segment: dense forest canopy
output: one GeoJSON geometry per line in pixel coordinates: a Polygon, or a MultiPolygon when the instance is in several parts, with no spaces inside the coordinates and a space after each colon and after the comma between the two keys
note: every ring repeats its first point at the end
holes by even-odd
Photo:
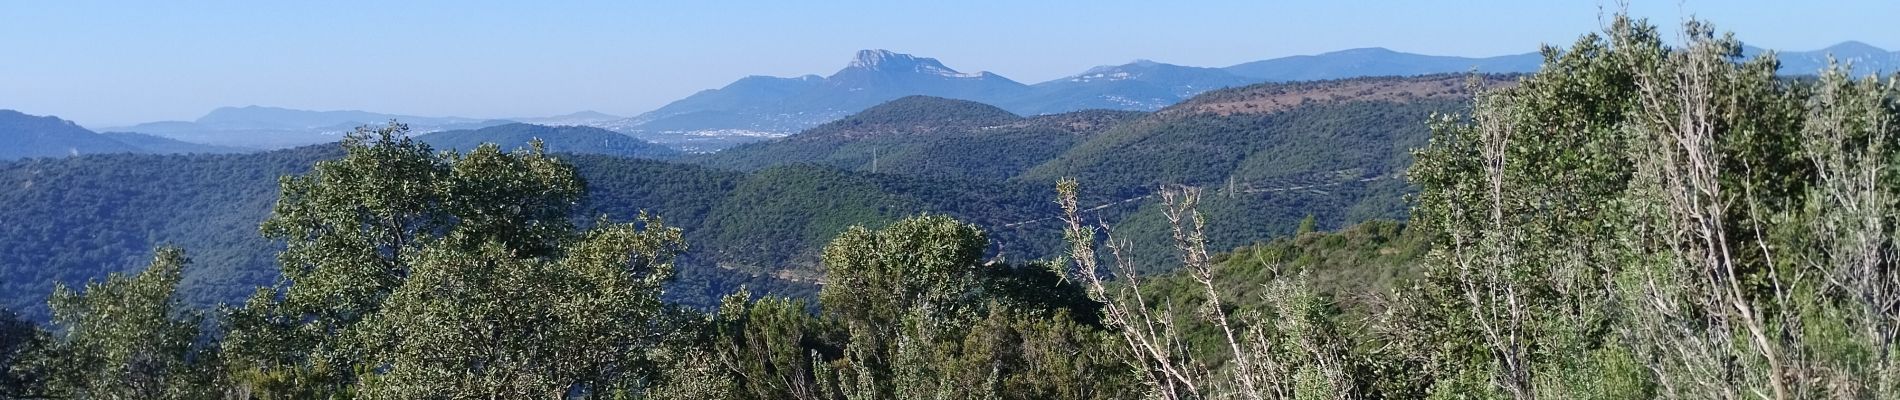
{"type": "MultiPolygon", "coordinates": [[[[1471,80],[1472,102],[1360,90],[1362,98],[1249,115],[1302,97],[1220,92],[1110,128],[1009,180],[956,180],[788,163],[747,173],[599,156],[554,157],[539,140],[512,152],[492,144],[443,153],[409,137],[403,125],[358,129],[331,158],[277,152],[282,178],[261,228],[279,273],[252,287],[248,301],[212,310],[189,307],[182,286],[204,262],[190,247],[153,249],[147,267],[53,290],[45,328],[9,311],[0,318],[0,396],[36,398],[617,398],[666,399],[1296,399],[1475,398],[1900,399],[1900,270],[1895,267],[1900,210],[1900,77],[1852,77],[1838,64],[1807,80],[1779,79],[1774,58],[1743,58],[1741,43],[1701,22],[1687,23],[1676,46],[1646,22],[1619,16],[1602,32],[1544,52],[1544,68],[1505,85],[1471,80]],[[722,267],[745,270],[748,260],[808,258],[818,266],[798,278],[824,282],[814,296],[792,297],[737,289],[709,311],[666,300],[667,285],[693,257],[717,257],[722,267]],[[1265,220],[1285,225],[1287,235],[1222,252],[1223,236],[1248,231],[1226,223],[1265,220]],[[1241,179],[1285,179],[1313,197],[1247,197],[1241,179]],[[937,205],[1040,196],[1041,205],[956,215],[937,205]],[[1413,118],[1429,132],[1328,128],[1335,124],[1413,118]],[[1341,213],[1377,216],[1410,207],[1408,222],[1376,220],[1325,232],[1341,213]],[[1013,257],[1001,240],[1053,248],[1061,256],[1013,257]],[[1237,148],[1194,150],[1208,142],[1170,143],[1167,138],[1232,138],[1237,148]],[[1248,119],[1295,119],[1285,130],[1241,128],[1248,119]],[[1145,213],[1099,213],[1117,201],[1136,201],[1145,213]],[[695,239],[722,243],[719,253],[694,255],[695,239]],[[1111,154],[1145,162],[1127,165],[1091,161],[1111,154]],[[1357,161],[1326,181],[1315,171],[1357,161]],[[1415,151],[1410,158],[1380,158],[1395,147],[1415,151]],[[1034,222],[1043,239],[1009,229],[1034,222]],[[678,211],[678,218],[639,211],[648,206],[678,211]],[[715,197],[750,207],[720,208],[715,197]]],[[[37,185],[46,160],[11,165],[11,183],[37,185]]],[[[974,108],[944,118],[978,117],[983,127],[1022,121],[1021,117],[974,108]]],[[[136,240],[55,232],[54,242],[136,240]]],[[[107,214],[123,204],[81,204],[107,214]]]]}

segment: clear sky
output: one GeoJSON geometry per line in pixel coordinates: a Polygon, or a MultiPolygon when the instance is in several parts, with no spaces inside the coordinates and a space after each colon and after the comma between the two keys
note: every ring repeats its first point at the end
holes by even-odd
{"type": "MultiPolygon", "coordinates": [[[[1478,1],[1138,1],[1104,0],[1045,2],[970,0],[948,2],[868,1],[330,1],[173,1],[127,2],[0,0],[0,109],[56,115],[96,128],[159,120],[191,120],[218,106],[262,105],[317,110],[352,109],[400,114],[496,118],[553,115],[588,109],[628,116],[747,75],[830,74],[843,66],[857,49],[880,48],[932,57],[966,73],[985,69],[1028,84],[1058,78],[1096,66],[1145,59],[1195,66],[1224,66],[1267,58],[1375,46],[1425,54],[1487,56],[1534,51],[1540,43],[1566,43],[1600,26],[1601,11],[1616,4],[1595,0],[1478,1]]],[[[1806,50],[1854,39],[1891,50],[1900,48],[1900,1],[1803,1],[1632,0],[1631,12],[1673,28],[1689,11],[1759,47],[1806,50]]]]}

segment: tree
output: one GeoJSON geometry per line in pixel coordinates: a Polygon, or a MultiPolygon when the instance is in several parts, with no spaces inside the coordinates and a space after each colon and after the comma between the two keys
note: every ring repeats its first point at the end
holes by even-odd
{"type": "Polygon", "coordinates": [[[679,232],[643,215],[641,224],[603,224],[560,252],[560,257],[523,258],[496,241],[471,250],[447,246],[429,246],[420,253],[409,278],[386,300],[382,310],[364,321],[366,335],[384,346],[382,351],[369,357],[378,365],[388,365],[384,372],[365,379],[364,396],[394,398],[506,398],[561,397],[569,393],[613,387],[638,377],[635,366],[645,349],[656,346],[662,338],[646,323],[660,319],[660,286],[671,274],[671,257],[680,250],[679,232]]]}
{"type": "Polygon", "coordinates": [[[151,264],[133,277],[115,274],[100,282],[89,282],[81,292],[59,286],[50,301],[55,323],[61,330],[43,369],[51,373],[47,381],[49,391],[58,396],[84,398],[156,399],[212,397],[217,393],[217,355],[214,349],[199,345],[201,316],[184,312],[175,294],[184,266],[189,262],[180,249],[160,249],[151,264]]]}
{"type": "Polygon", "coordinates": [[[1070,178],[1057,183],[1058,202],[1063,208],[1074,267],[1067,272],[1085,288],[1088,296],[1102,304],[1101,320],[1117,337],[1117,347],[1125,362],[1137,368],[1138,376],[1152,397],[1166,399],[1240,398],[1245,399],[1359,399],[1363,384],[1347,352],[1354,344],[1338,333],[1326,303],[1309,288],[1303,276],[1270,264],[1256,308],[1240,312],[1220,286],[1226,278],[1206,250],[1205,217],[1197,211],[1200,190],[1190,187],[1168,187],[1160,194],[1182,267],[1176,274],[1185,289],[1180,292],[1156,292],[1148,279],[1137,274],[1142,268],[1125,256],[1129,244],[1108,235],[1106,248],[1112,261],[1104,266],[1096,251],[1097,230],[1081,220],[1077,199],[1080,183],[1070,178]],[[1195,319],[1182,318],[1175,313],[1176,305],[1194,309],[1195,319]],[[1110,273],[1119,281],[1110,282],[1110,273]]]}
{"type": "Polygon", "coordinates": [[[1587,35],[1566,51],[1547,49],[1544,69],[1511,88],[1481,95],[1469,117],[1441,117],[1410,175],[1422,187],[1414,219],[1442,239],[1425,263],[1432,278],[1411,301],[1419,315],[1397,318],[1429,324],[1445,344],[1431,357],[1439,367],[1440,391],[1490,387],[1512,398],[1562,397],[1771,398],[1896,398],[1891,327],[1900,319],[1893,265],[1894,185],[1897,98],[1894,81],[1852,81],[1836,65],[1816,80],[1780,79],[1773,55],[1744,60],[1740,42],[1696,20],[1686,24],[1681,48],[1666,45],[1654,27],[1620,14],[1602,36],[1587,35]],[[1484,376],[1489,385],[1466,385],[1472,376],[1484,376]]]}
{"type": "Polygon", "coordinates": [[[897,388],[927,390],[933,377],[924,358],[930,347],[975,318],[979,270],[985,267],[980,260],[988,243],[983,231],[945,216],[925,216],[902,220],[878,232],[855,226],[833,240],[824,253],[827,282],[819,296],[826,312],[843,322],[852,340],[846,351],[850,362],[842,387],[856,392],[851,398],[903,398],[921,393],[898,393],[897,388]]]}
{"type": "Polygon", "coordinates": [[[50,364],[43,361],[43,357],[49,357],[51,335],[32,322],[21,318],[19,314],[9,310],[0,310],[0,398],[19,398],[40,397],[44,390],[47,370],[50,364]]]}
{"type": "Polygon", "coordinates": [[[743,289],[728,296],[712,319],[714,332],[710,342],[717,357],[717,367],[728,374],[720,380],[730,384],[751,399],[795,399],[806,400],[829,399],[814,366],[839,357],[836,344],[844,342],[842,329],[833,321],[821,319],[811,313],[813,306],[806,301],[766,298],[753,300],[750,291],[743,289]]]}
{"type": "Polygon", "coordinates": [[[572,167],[548,156],[538,144],[528,151],[504,152],[491,144],[466,153],[433,151],[425,144],[409,139],[406,125],[393,123],[378,129],[360,128],[344,140],[345,157],[319,163],[309,174],[282,179],[282,197],[261,229],[266,236],[287,241],[279,257],[284,278],[277,288],[262,289],[242,307],[229,311],[227,321],[233,370],[245,395],[312,397],[361,389],[373,394],[406,397],[428,394],[547,395],[589,390],[622,383],[639,370],[635,361],[666,327],[658,325],[660,284],[671,276],[671,259],[684,248],[678,231],[645,214],[633,223],[598,222],[591,230],[579,231],[569,219],[585,188],[572,167]]]}
{"type": "Polygon", "coordinates": [[[1064,282],[1049,263],[1008,266],[981,259],[988,243],[982,230],[942,215],[907,218],[878,231],[857,226],[838,236],[826,250],[827,273],[818,316],[809,303],[787,299],[753,299],[745,290],[727,297],[699,344],[669,353],[712,356],[712,369],[700,362],[676,362],[668,368],[667,381],[651,393],[666,399],[699,396],[740,399],[1124,399],[1138,394],[1122,381],[1130,371],[1109,349],[1092,313],[1099,309],[1073,282],[1064,282]]]}

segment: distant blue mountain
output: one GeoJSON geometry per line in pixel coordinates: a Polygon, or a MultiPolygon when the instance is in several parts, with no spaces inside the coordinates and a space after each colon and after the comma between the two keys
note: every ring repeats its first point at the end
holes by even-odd
{"type": "Polygon", "coordinates": [[[0,110],[0,160],[40,157],[63,157],[87,154],[126,153],[176,154],[183,153],[229,153],[247,151],[243,149],[212,146],[184,142],[147,135],[127,133],[96,133],[70,121],[51,116],[34,116],[11,110],[0,110]]]}
{"type": "Polygon", "coordinates": [[[950,68],[935,59],[881,50],[861,50],[848,66],[829,76],[809,75],[791,78],[748,76],[719,89],[703,91],[648,113],[599,125],[671,146],[688,139],[726,138],[722,143],[703,143],[693,151],[708,151],[735,144],[781,136],[840,118],[889,100],[916,95],[975,101],[995,105],[1020,115],[1042,115],[1090,109],[1154,111],[1206,91],[1270,81],[1315,80],[1387,75],[1416,75],[1477,70],[1484,72],[1533,72],[1542,60],[1536,53],[1480,59],[1418,55],[1379,49],[1357,49],[1311,56],[1286,57],[1221,68],[1193,67],[1141,60],[1122,65],[1100,66],[1071,76],[1027,86],[988,72],[964,73],[950,68]]]}
{"type": "MultiPolygon", "coordinates": [[[[1361,48],[1311,55],[1291,56],[1245,63],[1222,68],[1192,67],[1140,60],[1128,64],[1096,67],[1079,74],[1026,86],[991,73],[966,74],[946,67],[939,60],[880,50],[864,50],[845,68],[829,76],[808,75],[794,78],[755,76],[743,78],[722,88],[700,92],[634,118],[595,124],[673,146],[692,140],[692,151],[708,151],[731,145],[786,135],[846,116],[884,101],[914,94],[982,102],[1022,115],[1041,115],[1089,109],[1153,111],[1209,90],[1259,83],[1342,79],[1373,76],[1409,76],[1448,73],[1526,73],[1538,71],[1544,59],[1536,52],[1489,57],[1436,56],[1401,52],[1383,48],[1361,48]]],[[[1826,65],[1827,53],[1853,64],[1856,75],[1900,70],[1900,54],[1862,43],[1848,42],[1815,51],[1778,53],[1784,75],[1812,74],[1826,65]]],[[[1750,47],[1746,53],[1750,57],[1763,52],[1750,47]]]]}
{"type": "MultiPolygon", "coordinates": [[[[551,125],[583,125],[608,129],[687,152],[706,152],[782,136],[830,122],[887,101],[917,95],[973,101],[994,105],[1019,115],[1032,116],[1091,109],[1153,111],[1210,90],[1260,83],[1342,79],[1372,76],[1408,76],[1447,73],[1529,73],[1541,68],[1542,55],[1529,53],[1477,58],[1413,54],[1381,48],[1361,48],[1311,55],[1283,57],[1218,68],[1186,66],[1143,60],[1126,64],[1095,67],[1077,74],[1029,86],[989,72],[964,73],[935,59],[883,50],[860,50],[845,67],[827,76],[809,75],[794,77],[748,76],[720,88],[702,91],[629,119],[590,111],[551,117],[504,120],[396,115],[359,111],[309,111],[257,106],[220,108],[196,120],[156,122],[112,130],[150,134],[183,141],[235,147],[270,149],[333,141],[356,126],[380,124],[393,119],[408,123],[416,133],[469,130],[517,122],[551,125]]],[[[1828,54],[1853,65],[1855,75],[1900,71],[1900,53],[1852,41],[1813,51],[1777,53],[1783,75],[1809,75],[1827,66],[1828,54]]],[[[1766,52],[1750,46],[1743,54],[1752,57],[1766,52]]]]}
{"type": "Polygon", "coordinates": [[[352,110],[336,111],[311,111],[259,106],[225,107],[216,109],[194,121],[200,125],[230,128],[254,129],[325,129],[339,126],[383,123],[392,120],[400,120],[406,123],[429,126],[478,123],[483,120],[456,117],[436,118],[386,114],[352,110]]]}
{"type": "Polygon", "coordinates": [[[1294,56],[1244,63],[1224,68],[1227,72],[1261,81],[1275,82],[1325,80],[1372,76],[1406,76],[1441,73],[1453,73],[1473,71],[1488,73],[1510,73],[1533,72],[1540,68],[1543,58],[1536,52],[1483,58],[1424,55],[1400,52],[1382,48],[1360,48],[1313,55],[1294,56]]]}
{"type": "Polygon", "coordinates": [[[1209,90],[1259,83],[1257,79],[1241,76],[1219,68],[1190,67],[1143,60],[1138,60],[1129,64],[1096,67],[1079,74],[1033,85],[1028,95],[1000,103],[1004,107],[1024,115],[1050,114],[1087,109],[1104,109],[1150,111],[1159,109],[1209,90]]]}
{"type": "MultiPolygon", "coordinates": [[[[1815,75],[1827,67],[1830,54],[1836,61],[1852,66],[1852,75],[1887,74],[1900,72],[1900,51],[1889,51],[1857,41],[1847,41],[1818,50],[1806,51],[1776,52],[1776,56],[1781,65],[1778,72],[1787,75],[1815,75]]],[[[1745,57],[1753,57],[1765,53],[1764,49],[1753,47],[1744,47],[1745,57]]]]}
{"type": "Polygon", "coordinates": [[[86,154],[113,153],[134,153],[142,151],[137,148],[88,130],[72,122],[55,117],[30,115],[12,110],[0,110],[0,160],[36,157],[62,157],[86,154]]]}
{"type": "Polygon", "coordinates": [[[791,78],[756,76],[746,77],[719,89],[703,91],[639,116],[604,125],[648,139],[666,143],[678,140],[680,135],[728,130],[730,134],[766,137],[793,132],[842,117],[887,101],[911,95],[924,95],[994,103],[1017,97],[1029,91],[1028,86],[988,72],[966,73],[951,68],[934,59],[882,50],[863,50],[845,67],[829,76],[809,75],[791,78]]]}
{"type": "Polygon", "coordinates": [[[508,123],[513,121],[447,117],[426,117],[357,111],[312,111],[260,106],[218,108],[193,121],[164,121],[110,129],[109,130],[147,134],[185,141],[223,146],[265,149],[276,149],[335,141],[358,126],[383,124],[393,120],[408,124],[414,132],[428,132],[459,129],[471,129],[508,123]]]}

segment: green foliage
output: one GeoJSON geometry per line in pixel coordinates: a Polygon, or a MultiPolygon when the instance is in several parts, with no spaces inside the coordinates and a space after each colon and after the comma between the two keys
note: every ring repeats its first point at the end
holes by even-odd
{"type": "MultiPolygon", "coordinates": [[[[1363,96],[1331,87],[1347,83],[1271,84],[1213,92],[1193,104],[1317,90],[1338,92],[1320,100],[1275,112],[1205,113],[1176,110],[1165,114],[1089,111],[1023,118],[971,102],[923,98],[895,102],[839,123],[759,147],[756,155],[737,149],[694,159],[707,164],[761,170],[743,173],[602,155],[561,154],[592,187],[572,217],[583,226],[602,213],[623,219],[647,209],[685,231],[693,250],[683,256],[667,300],[708,308],[739,284],[772,294],[813,295],[820,251],[825,242],[853,224],[880,225],[917,213],[940,213],[989,229],[998,253],[1014,260],[1050,257],[1062,249],[1047,184],[1054,176],[1023,173],[1049,164],[1108,165],[1194,153],[1187,159],[1210,160],[1269,147],[1281,149],[1187,174],[1138,162],[1125,169],[1067,169],[1094,184],[1125,186],[1084,196],[1092,218],[1116,222],[1123,237],[1140,239],[1134,256],[1164,258],[1167,230],[1157,207],[1144,205],[1156,182],[1201,184],[1223,188],[1205,201],[1211,246],[1226,249],[1293,232],[1299,218],[1312,214],[1317,229],[1331,229],[1370,219],[1405,217],[1403,195],[1413,189],[1393,173],[1424,134],[1419,119],[1435,104],[1456,108],[1456,99],[1443,96],[1397,97],[1363,96]],[[1218,132],[1201,132],[1199,126],[1222,126],[1218,132]],[[878,174],[869,174],[874,152],[878,174]]],[[[304,173],[317,161],[342,157],[340,146],[316,147],[240,155],[99,155],[0,163],[0,219],[17,222],[0,228],[0,302],[37,322],[47,319],[43,301],[55,283],[75,284],[107,273],[133,270],[155,247],[170,244],[192,249],[202,267],[188,271],[180,293],[198,309],[238,302],[279,278],[274,256],[282,244],[256,236],[256,224],[268,217],[282,175],[304,173]]],[[[517,148],[533,137],[547,136],[552,151],[561,151],[564,130],[506,126],[490,129],[517,148]]],[[[1376,84],[1403,88],[1444,78],[1389,78],[1376,84]]]]}
{"type": "Polygon", "coordinates": [[[596,227],[563,250],[560,258],[526,257],[493,240],[474,249],[440,246],[424,249],[407,280],[386,300],[382,310],[366,321],[365,335],[381,349],[370,365],[390,366],[365,380],[361,394],[369,397],[406,398],[531,397],[562,396],[580,387],[606,388],[635,378],[641,350],[658,345],[661,338],[638,324],[660,320],[659,286],[670,276],[670,258],[681,246],[678,232],[649,217],[641,226],[615,224],[596,227]]]}
{"type": "Polygon", "coordinates": [[[376,342],[355,341],[357,322],[379,312],[384,300],[414,273],[412,264],[420,250],[434,245],[469,250],[494,243],[521,257],[549,256],[571,229],[567,218],[583,187],[570,168],[538,153],[510,155],[488,145],[466,155],[451,152],[439,154],[407,137],[407,126],[393,123],[379,130],[360,129],[343,142],[348,155],[339,160],[318,162],[310,174],[282,179],[282,196],[261,229],[266,237],[286,241],[286,249],[278,255],[285,286],[278,291],[260,291],[240,312],[247,324],[232,335],[245,361],[267,370],[277,366],[308,367],[338,382],[347,382],[376,342]]]}
{"type": "Polygon", "coordinates": [[[788,299],[751,299],[748,291],[729,296],[712,320],[703,344],[673,351],[679,354],[711,354],[719,367],[708,370],[704,363],[677,363],[661,374],[671,379],[653,390],[663,398],[686,396],[743,399],[896,399],[924,397],[970,399],[1132,399],[1136,395],[1122,378],[1129,372],[1089,316],[1099,309],[1071,282],[1063,282],[1049,265],[1006,266],[982,261],[986,234],[972,226],[941,215],[907,218],[878,231],[854,226],[826,248],[826,282],[814,315],[812,304],[788,299]]]}
{"type": "Polygon", "coordinates": [[[208,397],[217,391],[217,354],[214,349],[199,345],[201,317],[183,311],[175,291],[188,261],[179,249],[161,249],[147,268],[134,276],[113,275],[102,282],[88,283],[82,293],[60,286],[51,300],[54,322],[61,332],[47,357],[41,358],[48,392],[58,397],[171,399],[208,397]]]}
{"type": "Polygon", "coordinates": [[[1605,285],[1603,269],[1619,263],[1585,261],[1610,257],[1615,235],[1627,231],[1628,221],[1606,217],[1604,210],[1617,206],[1633,170],[1624,144],[1612,139],[1635,103],[1631,72],[1614,62],[1619,52],[1593,35],[1584,38],[1566,52],[1546,50],[1546,69],[1513,87],[1479,99],[1470,124],[1444,116],[1435,121],[1432,143],[1422,150],[1410,176],[1422,189],[1413,218],[1439,240],[1430,256],[1428,284],[1415,298],[1446,318],[1439,362],[1453,376],[1491,375],[1493,385],[1518,398],[1534,395],[1540,378],[1532,375],[1548,368],[1555,380],[1602,375],[1588,369],[1579,356],[1627,350],[1602,339],[1611,334],[1607,313],[1614,309],[1604,292],[1588,289],[1605,285]],[[1513,289],[1479,290],[1493,285],[1513,289]]]}
{"type": "Polygon", "coordinates": [[[317,160],[341,156],[338,148],[327,146],[254,154],[168,156],[119,154],[0,163],[0,196],[0,219],[10,223],[0,224],[0,302],[32,321],[49,320],[45,301],[56,284],[76,285],[116,272],[132,272],[143,266],[158,248],[168,245],[191,249],[196,266],[184,272],[178,295],[194,308],[207,309],[218,303],[240,301],[257,287],[269,285],[276,279],[273,255],[279,246],[258,235],[257,224],[264,219],[277,195],[275,185],[279,176],[304,172],[317,160]]]}
{"type": "Polygon", "coordinates": [[[1231,178],[1236,184],[1263,188],[1282,182],[1322,182],[1383,176],[1402,170],[1410,161],[1407,151],[1423,143],[1430,132],[1420,122],[1433,113],[1457,111],[1465,107],[1466,101],[1449,99],[1423,99],[1411,101],[1354,100],[1317,103],[1276,112],[1230,114],[1166,112],[1116,127],[1023,174],[1019,179],[1045,183],[1067,175],[1108,191],[1153,187],[1164,184],[1226,186],[1231,178]]]}
{"type": "MultiPolygon", "coordinates": [[[[750,264],[753,270],[771,270],[773,266],[809,251],[850,226],[887,223],[922,207],[909,197],[879,190],[877,180],[872,177],[829,169],[786,167],[762,171],[736,187],[728,200],[736,207],[723,207],[707,221],[707,229],[718,233],[713,242],[735,244],[720,258],[728,262],[750,264]]],[[[805,265],[814,264],[807,259],[805,265]]]]}
{"type": "Polygon", "coordinates": [[[1891,271],[1894,217],[1893,144],[1900,136],[1890,122],[1900,113],[1893,82],[1852,81],[1836,70],[1811,83],[1778,79],[1772,57],[1741,61],[1739,42],[1696,21],[1686,25],[1684,47],[1669,48],[1654,28],[1620,15],[1604,36],[1588,35],[1566,51],[1546,49],[1546,68],[1513,88],[1482,96],[1469,118],[1440,117],[1434,124],[1435,135],[1411,171],[1422,188],[1414,220],[1438,239],[1427,261],[1427,278],[1404,319],[1432,327],[1443,342],[1429,357],[1445,385],[1467,385],[1481,375],[1501,396],[1631,398],[1891,398],[1898,395],[1889,363],[1876,354],[1893,354],[1890,330],[1900,286],[1891,271]]]}
{"type": "MultiPolygon", "coordinates": [[[[322,146],[256,154],[168,156],[106,155],[0,163],[0,184],[17,190],[0,190],[0,217],[13,222],[0,227],[0,300],[32,321],[47,319],[44,301],[55,283],[82,284],[86,279],[132,269],[156,247],[168,243],[193,250],[200,266],[187,271],[179,291],[194,308],[209,309],[221,303],[241,303],[259,286],[267,286],[279,279],[274,254],[285,246],[258,235],[258,224],[268,217],[277,194],[278,176],[303,173],[318,161],[342,157],[340,146],[322,146]]],[[[1046,194],[1031,186],[862,174],[812,167],[757,174],[744,174],[687,165],[606,156],[569,154],[548,156],[571,163],[590,187],[572,215],[583,227],[600,214],[626,219],[644,209],[666,217],[669,225],[681,228],[695,247],[680,260],[679,280],[669,286],[668,300],[703,307],[716,306],[720,297],[743,284],[767,294],[815,295],[815,284],[775,277],[776,270],[813,271],[823,242],[852,224],[885,223],[901,215],[932,210],[995,226],[1048,216],[1046,194]],[[908,207],[890,208],[881,203],[836,204],[827,197],[893,200],[908,207]],[[755,248],[761,244],[776,245],[802,242],[776,254],[755,248]],[[767,221],[814,224],[812,228],[768,225],[767,221]],[[740,270],[716,268],[719,264],[754,266],[740,270]],[[743,195],[733,192],[742,182],[749,188],[743,195]]],[[[1003,233],[1009,255],[1042,254],[1036,246],[1054,242],[1032,226],[1003,233]]]]}
{"type": "Polygon", "coordinates": [[[49,356],[51,335],[32,322],[23,319],[16,313],[6,310],[0,310],[0,398],[19,398],[36,397],[44,391],[48,365],[40,360],[49,356]]]}
{"type": "Polygon", "coordinates": [[[825,262],[828,282],[819,299],[855,330],[896,326],[886,319],[915,311],[943,323],[960,322],[974,307],[966,296],[978,288],[979,267],[987,240],[981,229],[941,216],[928,216],[904,220],[876,232],[860,227],[849,229],[826,247],[825,262]]]}
{"type": "Polygon", "coordinates": [[[1665,47],[1653,28],[1620,16],[1605,36],[1587,36],[1566,51],[1547,50],[1544,71],[1481,96],[1468,116],[1434,118],[1432,138],[1409,173],[1420,188],[1410,230],[1376,222],[1331,235],[1306,234],[1237,251],[1208,265],[1195,249],[1205,244],[1202,215],[1168,205],[1184,271],[1142,280],[1120,246],[1112,268],[1096,264],[1092,230],[1072,221],[1078,279],[1098,283],[1096,270],[1109,269],[1125,278],[1111,288],[1095,283],[1090,295],[1106,303],[1106,325],[1120,333],[1151,391],[1164,398],[1240,397],[1245,398],[1893,398],[1891,329],[1900,286],[1892,271],[1895,179],[1891,177],[1900,93],[1892,81],[1852,80],[1833,72],[1811,82],[1778,80],[1772,59],[1740,62],[1738,42],[1691,22],[1684,49],[1665,47]]]}
{"type": "MultiPolygon", "coordinates": [[[[1331,297],[1342,312],[1359,312],[1373,309],[1380,298],[1423,277],[1416,267],[1431,244],[1430,235],[1397,221],[1377,220],[1350,226],[1334,232],[1316,232],[1279,238],[1212,256],[1218,271],[1217,289],[1224,297],[1232,298],[1236,309],[1259,309],[1266,294],[1266,283],[1284,275],[1299,275],[1314,293],[1331,297]]],[[[1144,284],[1149,292],[1160,298],[1189,300],[1203,296],[1194,292],[1199,290],[1184,273],[1176,272],[1156,276],[1144,284]]]]}
{"type": "MultiPolygon", "coordinates": [[[[1416,78],[1383,78],[1320,83],[1266,84],[1213,92],[1155,114],[1080,112],[1023,119],[984,111],[990,107],[964,101],[916,99],[893,102],[860,115],[782,139],[731,149],[693,159],[704,164],[744,169],[810,163],[896,175],[1008,180],[1038,189],[1021,204],[1045,204],[1047,182],[1061,176],[1073,176],[1104,189],[1089,201],[1094,219],[1117,221],[1118,234],[1137,239],[1132,257],[1152,258],[1153,273],[1172,268],[1158,261],[1169,251],[1165,245],[1168,230],[1158,207],[1142,201],[1163,184],[1217,186],[1201,209],[1210,216],[1209,236],[1216,248],[1230,248],[1294,232],[1301,217],[1314,216],[1315,228],[1336,228],[1367,220],[1406,218],[1404,195],[1414,190],[1399,177],[1411,157],[1409,150],[1423,144],[1429,132],[1423,121],[1436,112],[1453,112],[1466,108],[1469,90],[1439,86],[1458,77],[1432,76],[1416,78]],[[1250,102],[1261,96],[1304,98],[1294,103],[1253,109],[1250,102]],[[1205,110],[1208,104],[1249,104],[1238,111],[1205,110]]],[[[1023,245],[1031,257],[1048,256],[1060,247],[1047,224],[1026,226],[1034,231],[1012,236],[1023,222],[1045,217],[1054,211],[1045,207],[1036,216],[995,225],[959,206],[903,210],[899,215],[925,211],[943,212],[988,227],[1007,245],[1023,245]]],[[[852,221],[866,224],[891,220],[889,215],[852,221]]],[[[1493,85],[1501,78],[1484,76],[1493,85]]]]}
{"type": "MultiPolygon", "coordinates": [[[[278,176],[307,172],[317,161],[343,157],[337,145],[252,154],[171,156],[105,155],[0,164],[0,185],[20,189],[0,191],[0,217],[15,223],[0,226],[0,300],[33,321],[46,320],[44,301],[54,283],[77,283],[108,273],[132,269],[154,247],[169,243],[194,250],[201,267],[187,271],[180,293],[195,308],[210,309],[221,303],[241,303],[259,286],[267,286],[279,279],[274,254],[285,246],[258,235],[257,225],[268,217],[277,193],[278,176]]],[[[573,221],[584,227],[600,214],[623,221],[642,210],[665,216],[669,225],[683,229],[694,248],[680,260],[679,280],[669,286],[668,300],[706,308],[741,284],[764,293],[807,296],[815,294],[816,259],[826,240],[854,224],[882,224],[916,212],[938,212],[992,227],[1046,218],[1052,211],[1043,186],[860,173],[812,166],[795,166],[747,174],[679,164],[608,156],[563,154],[549,156],[572,164],[590,188],[573,209],[573,221]]],[[[999,249],[1013,258],[1048,255],[1057,239],[1051,236],[1047,224],[998,229],[999,249]]]]}
{"type": "Polygon", "coordinates": [[[658,319],[660,285],[671,276],[672,257],[684,248],[678,232],[645,215],[631,224],[600,223],[582,234],[568,220],[585,189],[573,168],[544,154],[537,143],[533,152],[504,153],[491,144],[468,153],[438,152],[405,137],[406,126],[393,124],[376,131],[360,130],[344,142],[349,154],[339,160],[319,162],[311,174],[283,179],[283,197],[263,227],[265,235],[289,242],[280,257],[285,281],[277,290],[261,290],[243,308],[231,310],[228,344],[243,387],[266,395],[299,396],[350,389],[371,396],[412,397],[509,393],[516,396],[563,394],[580,387],[605,387],[631,379],[639,352],[658,341],[641,323],[658,319]]]}
{"type": "Polygon", "coordinates": [[[784,298],[765,298],[752,301],[750,291],[742,290],[728,297],[713,318],[715,332],[710,343],[717,355],[717,366],[732,374],[715,380],[732,385],[741,395],[736,398],[767,399],[817,399],[825,390],[814,366],[840,356],[837,346],[845,342],[843,329],[832,320],[820,319],[811,313],[812,306],[808,302],[784,298]]]}
{"type": "Polygon", "coordinates": [[[904,371],[904,367],[921,368],[924,348],[955,327],[967,325],[974,319],[977,305],[972,295],[981,285],[977,282],[981,259],[987,240],[978,228],[945,217],[937,216],[903,220],[877,232],[859,227],[848,230],[826,247],[825,260],[827,283],[819,297],[827,313],[844,323],[854,343],[849,347],[850,374],[845,386],[858,388],[857,395],[873,398],[912,397],[923,393],[898,393],[899,388],[921,390],[926,371],[904,371]]]}

